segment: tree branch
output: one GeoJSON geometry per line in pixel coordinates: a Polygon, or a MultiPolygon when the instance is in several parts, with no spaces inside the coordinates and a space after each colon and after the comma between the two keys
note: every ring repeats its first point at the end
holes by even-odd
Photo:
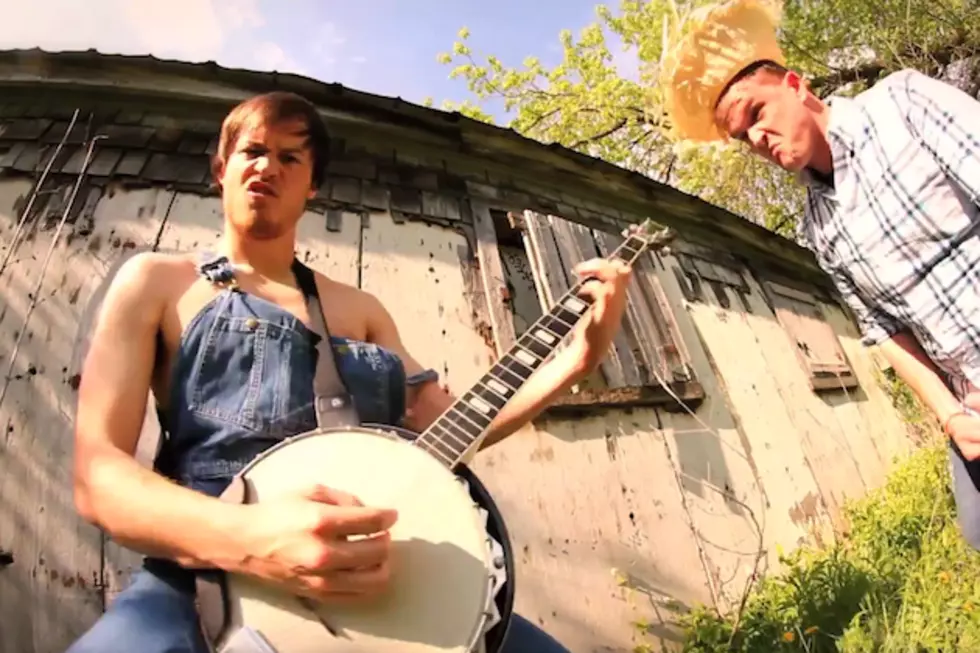
{"type": "MultiPolygon", "coordinates": [[[[869,87],[878,81],[883,74],[890,71],[891,65],[887,62],[880,59],[848,68],[838,70],[832,73],[814,78],[809,81],[810,88],[818,97],[825,98],[841,86],[850,83],[861,81],[866,82],[869,87]]],[[[899,54],[904,57],[922,59],[927,58],[931,60],[937,72],[939,68],[949,65],[952,61],[962,58],[965,50],[975,52],[980,51],[980,44],[966,43],[961,39],[957,39],[953,44],[928,52],[922,51],[913,45],[907,48],[899,54]]]]}
{"type": "Polygon", "coordinates": [[[594,135],[580,140],[568,146],[571,149],[576,149],[584,145],[598,141],[610,136],[628,125],[628,121],[626,118],[622,118],[605,130],[594,135]]]}

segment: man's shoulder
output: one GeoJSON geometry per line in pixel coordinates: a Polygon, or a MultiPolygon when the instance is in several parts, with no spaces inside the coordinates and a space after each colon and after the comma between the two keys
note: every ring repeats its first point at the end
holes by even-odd
{"type": "Polygon", "coordinates": [[[387,317],[387,310],[380,299],[371,292],[332,278],[318,270],[313,269],[318,285],[322,292],[328,293],[331,297],[330,301],[341,303],[346,306],[349,310],[361,313],[370,320],[387,317]]]}
{"type": "Polygon", "coordinates": [[[313,271],[320,289],[329,293],[333,296],[336,301],[341,301],[363,307],[367,307],[379,303],[379,300],[371,293],[356,286],[337,280],[314,268],[311,268],[313,271]]]}
{"type": "Polygon", "coordinates": [[[147,308],[156,305],[162,307],[179,295],[179,290],[191,283],[196,275],[196,259],[191,255],[182,253],[144,250],[129,253],[116,259],[104,276],[100,288],[93,297],[94,302],[101,304],[105,295],[138,298],[139,304],[147,308]]]}
{"type": "Polygon", "coordinates": [[[163,282],[175,275],[180,275],[196,271],[196,261],[192,255],[176,252],[165,252],[149,250],[142,250],[119,258],[106,275],[114,279],[122,279],[129,283],[155,285],[163,282]]]}
{"type": "Polygon", "coordinates": [[[928,89],[938,84],[946,84],[940,80],[931,77],[915,69],[907,68],[890,73],[882,78],[869,89],[859,94],[855,99],[864,104],[888,103],[902,105],[912,91],[928,92],[928,89]]]}

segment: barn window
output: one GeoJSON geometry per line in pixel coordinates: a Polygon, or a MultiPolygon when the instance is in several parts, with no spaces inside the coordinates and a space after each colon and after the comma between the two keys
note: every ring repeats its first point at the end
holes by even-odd
{"type": "MultiPolygon", "coordinates": [[[[578,279],[572,270],[579,262],[612,253],[624,239],[619,235],[591,229],[581,224],[557,216],[525,211],[518,213],[495,210],[474,204],[474,220],[479,258],[497,355],[504,354],[533,323],[547,313],[578,279]]],[[[692,409],[703,397],[703,391],[695,378],[684,346],[658,277],[664,269],[656,253],[648,251],[635,263],[623,323],[610,351],[598,369],[548,412],[560,412],[599,407],[621,407],[683,403],[692,409]]]]}
{"type": "Polygon", "coordinates": [[[826,320],[819,300],[810,293],[771,281],[766,281],[765,287],[777,319],[789,337],[796,353],[797,358],[807,375],[811,388],[815,391],[840,390],[858,386],[858,381],[844,353],[833,327],[826,320]]]}

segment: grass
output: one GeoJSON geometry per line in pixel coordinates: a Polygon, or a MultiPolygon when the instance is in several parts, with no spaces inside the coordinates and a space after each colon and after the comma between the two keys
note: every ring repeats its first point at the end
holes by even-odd
{"type": "Polygon", "coordinates": [[[967,547],[958,530],[950,487],[946,445],[909,391],[893,378],[883,379],[896,405],[923,445],[892,472],[884,486],[844,508],[851,532],[826,548],[804,547],[781,557],[785,566],[780,574],[763,580],[749,598],[736,628],[734,615],[720,615],[711,608],[699,607],[680,618],[686,636],[682,651],[689,653],[763,653],[776,652],[915,653],[959,651],[980,651],[980,554],[967,547]]]}

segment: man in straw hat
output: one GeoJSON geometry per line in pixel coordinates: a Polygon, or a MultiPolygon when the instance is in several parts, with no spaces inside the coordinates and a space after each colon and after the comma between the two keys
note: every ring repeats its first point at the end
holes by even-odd
{"type": "Polygon", "coordinates": [[[795,71],[786,69],[776,34],[780,8],[762,0],[733,0],[698,10],[676,30],[665,54],[661,71],[666,113],[678,138],[699,142],[739,140],[764,159],[798,175],[807,190],[807,203],[799,227],[799,239],[811,249],[858,318],[865,345],[877,345],[890,364],[936,415],[950,439],[953,485],[962,533],[972,546],[980,549],[980,418],[971,409],[980,409],[980,235],[977,230],[980,161],[980,104],[960,90],[912,70],[894,72],[855,97],[820,100],[795,71]]]}

